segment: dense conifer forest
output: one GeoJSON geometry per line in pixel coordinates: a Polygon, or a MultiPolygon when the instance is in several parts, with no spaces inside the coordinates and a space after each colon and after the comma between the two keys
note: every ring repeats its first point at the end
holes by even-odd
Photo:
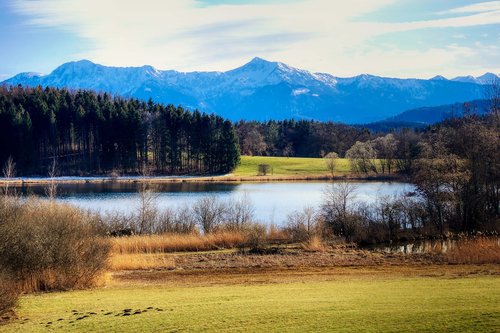
{"type": "Polygon", "coordinates": [[[0,161],[2,165],[10,156],[15,162],[18,175],[45,175],[55,160],[60,174],[67,175],[106,174],[132,174],[142,171],[145,165],[150,172],[160,174],[209,174],[224,173],[233,169],[239,161],[239,148],[238,141],[232,122],[215,115],[208,115],[197,111],[189,112],[180,107],[117,97],[90,91],[35,87],[31,88],[2,86],[0,90],[0,161]]]}

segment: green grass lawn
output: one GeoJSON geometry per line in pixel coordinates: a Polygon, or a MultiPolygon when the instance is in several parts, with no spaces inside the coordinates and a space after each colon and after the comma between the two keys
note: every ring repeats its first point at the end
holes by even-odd
{"type": "Polygon", "coordinates": [[[475,276],[450,279],[425,277],[415,278],[360,278],[300,283],[285,283],[253,285],[232,285],[197,287],[146,286],[123,288],[114,287],[85,291],[76,291],[25,296],[16,311],[19,318],[13,323],[0,327],[0,332],[218,332],[500,332],[500,278],[492,276],[475,276]],[[139,314],[123,315],[125,309],[142,310],[139,314]]]}
{"type": "MultiPolygon", "coordinates": [[[[283,157],[272,157],[250,156],[241,156],[241,164],[237,167],[233,173],[236,176],[255,176],[258,172],[258,164],[268,164],[272,166],[273,172],[269,175],[279,176],[302,175],[324,175],[329,174],[326,165],[326,159],[320,158],[301,158],[293,157],[289,158],[283,157]]],[[[338,158],[335,173],[345,173],[350,172],[350,167],[348,159],[342,159],[338,158]]]]}

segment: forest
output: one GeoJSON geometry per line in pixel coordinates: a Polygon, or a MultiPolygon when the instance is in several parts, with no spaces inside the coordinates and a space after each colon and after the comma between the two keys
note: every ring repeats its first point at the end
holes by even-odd
{"type": "Polygon", "coordinates": [[[365,141],[376,137],[377,135],[365,128],[330,122],[320,122],[312,120],[298,120],[291,119],[279,121],[271,120],[266,122],[250,121],[240,121],[235,124],[236,129],[239,139],[242,155],[269,156],[323,157],[330,152],[335,152],[342,156],[357,141],[365,141]]]}
{"type": "Polygon", "coordinates": [[[187,111],[179,106],[157,104],[150,100],[146,102],[135,99],[126,99],[89,91],[37,87],[31,88],[2,86],[0,90],[0,161],[3,165],[10,156],[15,162],[18,175],[46,175],[51,166],[56,164],[60,174],[69,175],[110,174],[135,174],[147,167],[148,172],[166,174],[211,174],[224,173],[233,169],[239,161],[239,148],[236,134],[231,122],[215,115],[187,111]]]}

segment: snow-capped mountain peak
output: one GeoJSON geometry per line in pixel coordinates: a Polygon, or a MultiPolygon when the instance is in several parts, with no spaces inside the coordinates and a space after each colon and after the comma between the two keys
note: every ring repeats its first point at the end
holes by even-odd
{"type": "Polygon", "coordinates": [[[477,78],[471,77],[456,78],[452,81],[441,77],[436,77],[430,80],[386,78],[365,74],[349,78],[341,78],[325,73],[314,73],[293,67],[281,62],[268,61],[257,57],[242,66],[225,72],[180,72],[173,70],[159,70],[151,66],[133,67],[108,67],[84,60],[63,64],[47,75],[23,73],[3,82],[8,85],[43,86],[65,87],[73,89],[87,89],[146,100],[152,98],[158,102],[180,104],[190,109],[198,108],[202,111],[213,112],[232,119],[269,119],[300,118],[362,123],[386,118],[412,108],[441,105],[468,101],[484,97],[485,93],[484,84],[488,84],[498,77],[490,72],[477,78]]]}
{"type": "Polygon", "coordinates": [[[499,80],[500,78],[499,76],[493,73],[487,72],[489,73],[486,73],[481,76],[475,77],[470,75],[468,76],[460,76],[453,79],[452,80],[452,81],[468,83],[483,84],[483,85],[487,84],[491,84],[497,80],[499,80]]]}
{"type": "Polygon", "coordinates": [[[476,78],[476,81],[481,84],[492,84],[499,81],[500,77],[494,74],[495,73],[488,72],[484,74],[483,75],[476,78]]]}
{"type": "Polygon", "coordinates": [[[447,81],[447,77],[446,79],[445,77],[441,75],[437,75],[433,77],[429,80],[438,81],[447,81]]]}

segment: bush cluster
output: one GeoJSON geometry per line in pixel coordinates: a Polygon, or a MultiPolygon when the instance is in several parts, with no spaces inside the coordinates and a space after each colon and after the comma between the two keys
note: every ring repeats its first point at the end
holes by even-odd
{"type": "Polygon", "coordinates": [[[64,290],[91,286],[99,275],[106,267],[110,244],[98,234],[98,228],[93,217],[76,208],[63,204],[32,199],[24,201],[17,199],[5,199],[0,209],[0,268],[9,276],[17,281],[18,292],[26,292],[56,290],[64,290]]]}

